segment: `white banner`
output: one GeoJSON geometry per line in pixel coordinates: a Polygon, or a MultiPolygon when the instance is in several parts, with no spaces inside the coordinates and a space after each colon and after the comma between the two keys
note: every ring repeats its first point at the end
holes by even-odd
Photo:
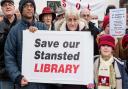
{"type": "Polygon", "coordinates": [[[103,18],[105,14],[106,9],[108,5],[115,5],[118,9],[119,5],[119,0],[61,0],[61,2],[62,6],[66,9],[75,9],[80,10],[84,8],[88,8],[88,6],[91,11],[91,13],[98,16],[99,20],[103,20],[103,18]]]}
{"type": "Polygon", "coordinates": [[[110,33],[112,36],[121,37],[125,34],[126,28],[126,8],[121,8],[119,9],[114,9],[110,10],[110,33]]]}
{"type": "Polygon", "coordinates": [[[34,33],[32,33],[26,30],[27,31],[23,31],[23,45],[22,64],[22,74],[27,78],[29,82],[49,83],[74,84],[76,84],[85,85],[91,83],[93,83],[93,38],[90,33],[91,32],[78,32],[58,31],[38,31],[34,33]]]}

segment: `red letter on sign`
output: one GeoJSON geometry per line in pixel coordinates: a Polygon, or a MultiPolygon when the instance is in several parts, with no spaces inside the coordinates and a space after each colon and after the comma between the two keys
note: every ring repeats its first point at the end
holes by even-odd
{"type": "Polygon", "coordinates": [[[73,65],[74,69],[74,73],[76,73],[80,65],[73,65]]]}
{"type": "Polygon", "coordinates": [[[67,73],[69,70],[69,73],[72,73],[72,65],[71,64],[67,64],[66,67],[65,73],[67,73]]]}
{"type": "Polygon", "coordinates": [[[57,72],[58,65],[56,64],[52,64],[51,71],[52,72],[58,73],[57,72]]]}
{"type": "Polygon", "coordinates": [[[66,0],[62,0],[62,3],[63,7],[66,7],[66,0]]]}
{"type": "Polygon", "coordinates": [[[40,72],[44,72],[43,71],[44,64],[41,64],[40,72]]]}
{"type": "Polygon", "coordinates": [[[37,68],[38,64],[35,64],[34,72],[39,72],[39,70],[37,70],[37,68]]]}
{"type": "Polygon", "coordinates": [[[61,73],[59,72],[64,73],[64,64],[61,64],[58,70],[58,73],[61,73]]]}
{"type": "Polygon", "coordinates": [[[80,3],[76,3],[76,7],[78,11],[80,8],[80,3]]]}
{"type": "Polygon", "coordinates": [[[44,72],[50,72],[50,64],[45,64],[44,68],[44,72]]]}

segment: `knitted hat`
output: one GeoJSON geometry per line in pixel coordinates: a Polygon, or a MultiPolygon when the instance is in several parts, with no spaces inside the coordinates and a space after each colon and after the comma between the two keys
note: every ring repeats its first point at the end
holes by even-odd
{"type": "Polygon", "coordinates": [[[127,34],[123,36],[122,41],[122,47],[125,48],[123,49],[128,48],[128,34],[127,34]]]}
{"type": "Polygon", "coordinates": [[[9,2],[13,4],[14,4],[14,1],[12,0],[1,0],[1,5],[2,7],[5,2],[9,2]]]}
{"type": "Polygon", "coordinates": [[[107,45],[112,47],[114,50],[115,46],[115,41],[114,37],[110,36],[112,35],[105,34],[105,35],[100,36],[98,40],[99,44],[98,42],[99,49],[102,45],[107,45]]]}
{"type": "Polygon", "coordinates": [[[41,21],[43,16],[45,15],[43,14],[52,14],[52,19],[53,21],[56,17],[56,14],[54,13],[50,7],[44,7],[44,10],[43,8],[42,12],[39,16],[39,21],[41,21]]]}
{"type": "Polygon", "coordinates": [[[104,30],[109,23],[109,16],[105,16],[103,22],[102,30],[103,29],[104,30]]]}
{"type": "Polygon", "coordinates": [[[20,0],[19,5],[19,9],[20,13],[22,13],[23,7],[26,3],[32,3],[32,4],[34,7],[34,11],[36,11],[36,7],[35,2],[34,0],[20,0]]]}

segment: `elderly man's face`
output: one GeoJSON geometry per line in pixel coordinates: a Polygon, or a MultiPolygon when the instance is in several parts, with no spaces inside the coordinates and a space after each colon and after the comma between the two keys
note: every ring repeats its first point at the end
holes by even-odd
{"type": "Polygon", "coordinates": [[[76,31],[76,30],[78,26],[78,17],[71,14],[67,16],[69,17],[67,19],[66,23],[67,21],[67,26],[70,31],[76,31]]]}
{"type": "Polygon", "coordinates": [[[87,9],[83,10],[82,10],[80,14],[81,18],[85,19],[86,21],[90,21],[91,17],[90,15],[90,11],[87,9]]]}
{"type": "Polygon", "coordinates": [[[15,11],[15,7],[13,3],[9,2],[5,2],[1,7],[2,10],[5,16],[7,16],[14,15],[15,11]]]}

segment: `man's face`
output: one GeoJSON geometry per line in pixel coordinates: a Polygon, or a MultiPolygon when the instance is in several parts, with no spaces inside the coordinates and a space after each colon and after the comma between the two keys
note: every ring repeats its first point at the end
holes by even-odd
{"type": "Polygon", "coordinates": [[[49,27],[52,23],[52,14],[45,14],[42,18],[44,23],[48,25],[49,27]]]}
{"type": "Polygon", "coordinates": [[[78,17],[74,16],[75,15],[70,14],[67,19],[66,24],[67,22],[67,26],[70,31],[75,31],[77,29],[78,25],[78,17]]]}
{"type": "Polygon", "coordinates": [[[5,2],[1,7],[2,10],[5,16],[7,16],[14,15],[15,11],[15,7],[13,3],[9,2],[5,2]]]}
{"type": "Polygon", "coordinates": [[[90,15],[90,11],[86,9],[80,13],[81,18],[85,19],[86,21],[90,21],[91,17],[90,15]]]}
{"type": "Polygon", "coordinates": [[[26,3],[23,7],[22,16],[28,19],[32,19],[34,15],[34,7],[32,3],[26,3]]]}

